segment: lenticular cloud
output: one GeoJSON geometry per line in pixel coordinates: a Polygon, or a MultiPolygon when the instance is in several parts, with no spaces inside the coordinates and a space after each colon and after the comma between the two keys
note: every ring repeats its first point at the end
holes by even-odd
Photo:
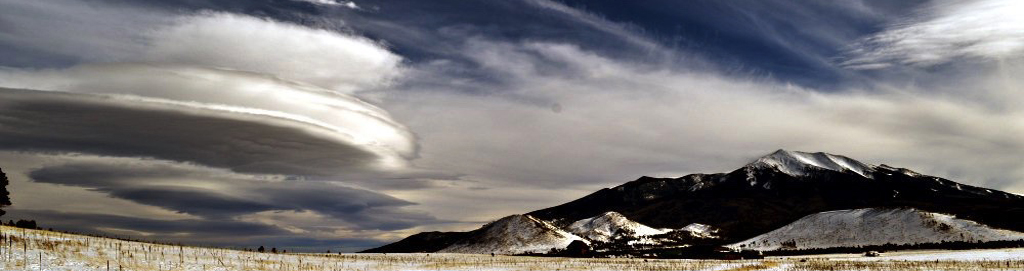
{"type": "MultiPolygon", "coordinates": [[[[370,170],[400,171],[417,152],[415,138],[409,130],[392,119],[387,112],[346,93],[383,87],[400,74],[400,58],[376,43],[364,38],[242,15],[208,13],[181,17],[149,34],[142,53],[128,52],[114,63],[86,63],[68,68],[35,70],[9,69],[0,71],[0,95],[50,106],[79,106],[80,112],[34,110],[15,103],[0,103],[0,114],[58,121],[63,123],[18,144],[17,149],[138,156],[197,163],[251,173],[333,175],[370,170]],[[45,140],[65,130],[81,135],[105,134],[117,139],[85,144],[88,148],[63,149],[51,143],[66,142],[66,138],[45,140]],[[162,132],[141,133],[139,124],[156,130],[142,115],[167,121],[162,132]],[[101,120],[82,119],[82,123],[60,121],[89,113],[117,116],[101,120]],[[203,154],[218,148],[231,152],[213,156],[203,154]],[[152,151],[138,154],[122,152],[141,147],[152,151]],[[67,94],[63,95],[34,95],[25,91],[67,94]],[[210,141],[183,140],[187,138],[206,138],[210,141]],[[210,142],[232,142],[211,147],[210,142]],[[326,164],[307,161],[331,161],[326,164]],[[97,121],[108,124],[102,128],[97,121]]],[[[27,135],[44,131],[33,126],[46,124],[26,119],[5,128],[6,133],[27,135]]]]}
{"type": "Polygon", "coordinates": [[[224,13],[211,13],[180,18],[173,24],[154,31],[148,36],[152,44],[145,53],[144,60],[230,68],[272,74],[285,79],[304,82],[343,92],[350,92],[387,85],[399,75],[401,58],[374,41],[364,38],[321,29],[314,29],[303,26],[247,16],[224,13]]]}

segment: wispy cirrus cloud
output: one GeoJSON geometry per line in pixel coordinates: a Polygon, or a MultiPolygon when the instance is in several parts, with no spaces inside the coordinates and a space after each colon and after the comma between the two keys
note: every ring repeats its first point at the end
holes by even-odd
{"type": "Polygon", "coordinates": [[[351,1],[329,0],[294,0],[292,1],[306,2],[320,5],[335,6],[343,6],[352,9],[361,9],[355,2],[351,1]]]}
{"type": "Polygon", "coordinates": [[[849,59],[842,61],[842,65],[856,69],[877,69],[897,65],[925,67],[946,63],[960,59],[978,58],[992,60],[1019,58],[1024,51],[1024,2],[1010,0],[975,0],[971,1],[937,1],[914,15],[856,44],[847,52],[849,59]]]}

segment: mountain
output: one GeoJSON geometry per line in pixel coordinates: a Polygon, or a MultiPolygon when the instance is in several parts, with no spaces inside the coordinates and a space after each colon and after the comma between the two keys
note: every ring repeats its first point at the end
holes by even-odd
{"type": "MultiPolygon", "coordinates": [[[[995,228],[1024,232],[1024,223],[1019,218],[1024,216],[1024,196],[957,183],[943,178],[925,175],[903,168],[863,163],[841,155],[778,150],[728,173],[692,174],[677,178],[659,178],[645,177],[611,188],[605,188],[571,202],[527,213],[526,217],[532,218],[558,229],[563,229],[598,243],[614,238],[615,231],[625,229],[646,233],[671,229],[681,229],[658,235],[635,234],[625,239],[645,240],[670,237],[677,244],[699,236],[683,230],[705,227],[713,237],[714,244],[726,245],[750,239],[785,226],[807,216],[829,211],[871,208],[911,208],[920,212],[950,215],[965,221],[972,221],[995,228]]],[[[710,241],[704,237],[701,242],[710,241]]]]}
{"type": "Polygon", "coordinates": [[[607,212],[601,215],[576,221],[564,228],[568,231],[593,242],[596,249],[609,250],[627,248],[631,249],[635,248],[689,245],[697,241],[703,242],[719,238],[715,235],[719,230],[711,226],[697,223],[691,224],[679,229],[670,229],[666,228],[656,229],[631,220],[616,212],[607,212]]]}
{"type": "Polygon", "coordinates": [[[1012,231],[995,229],[975,222],[961,219],[945,214],[926,212],[911,208],[866,208],[860,209],[830,211],[809,215],[778,229],[732,245],[729,247],[760,250],[795,249],[848,247],[893,244],[900,245],[945,242],[985,242],[1024,239],[1024,233],[1012,231]]]}
{"type": "Polygon", "coordinates": [[[672,229],[657,229],[632,221],[618,213],[614,212],[606,212],[606,213],[593,217],[580,220],[569,225],[567,229],[570,232],[593,241],[606,242],[612,241],[617,235],[626,237],[637,238],[647,236],[658,235],[668,233],[672,229]]]}
{"type": "Polygon", "coordinates": [[[562,249],[568,246],[573,240],[583,240],[583,238],[567,232],[552,225],[528,215],[511,215],[488,224],[477,230],[469,232],[465,237],[451,245],[438,251],[444,253],[467,253],[484,254],[488,253],[509,254],[536,253],[545,253],[553,249],[562,249]]]}
{"type": "Polygon", "coordinates": [[[693,223],[711,225],[719,228],[724,241],[740,241],[783,226],[807,215],[826,211],[878,207],[910,207],[931,212],[952,214],[964,219],[976,221],[996,227],[1024,231],[1024,225],[1017,217],[1024,215],[1024,197],[1008,193],[961,184],[941,178],[919,174],[910,170],[883,165],[874,166],[842,156],[823,153],[810,153],[779,150],[729,173],[705,174],[693,174],[677,178],[659,178],[643,177],[616,187],[603,189],[579,199],[557,206],[528,213],[536,217],[563,226],[574,221],[610,211],[617,212],[637,222],[656,228],[680,228],[693,223]]]}

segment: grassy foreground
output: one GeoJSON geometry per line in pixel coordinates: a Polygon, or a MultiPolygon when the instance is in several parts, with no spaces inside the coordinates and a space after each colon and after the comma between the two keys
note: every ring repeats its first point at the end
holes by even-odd
{"type": "Polygon", "coordinates": [[[0,270],[271,270],[319,271],[350,270],[931,270],[1024,270],[1024,249],[917,252],[877,258],[864,258],[853,255],[819,255],[812,257],[791,257],[741,261],[695,260],[593,259],[501,256],[452,254],[271,254],[222,249],[156,244],[34,230],[26,230],[3,226],[1,230],[4,237],[0,252],[0,270]]]}

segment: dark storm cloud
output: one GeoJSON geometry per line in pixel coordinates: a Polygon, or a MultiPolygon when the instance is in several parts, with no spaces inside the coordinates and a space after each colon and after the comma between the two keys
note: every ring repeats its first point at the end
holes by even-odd
{"type": "Polygon", "coordinates": [[[389,243],[378,240],[357,238],[322,239],[299,237],[287,237],[283,238],[268,238],[259,240],[259,243],[252,243],[249,247],[254,247],[263,244],[274,244],[275,246],[284,247],[291,251],[324,252],[328,250],[335,252],[343,251],[350,252],[360,251],[381,246],[389,243]]]}
{"type": "Polygon", "coordinates": [[[256,223],[224,220],[183,219],[179,220],[162,220],[103,214],[68,213],[50,210],[20,210],[12,213],[10,219],[33,219],[39,221],[43,227],[86,233],[103,234],[110,234],[105,229],[111,229],[143,232],[152,235],[145,236],[154,240],[181,240],[193,243],[202,243],[209,238],[213,240],[251,236],[255,237],[287,234],[288,232],[274,226],[256,223]]]}
{"type": "Polygon", "coordinates": [[[31,179],[38,182],[81,187],[109,194],[113,197],[127,199],[141,204],[157,206],[210,219],[223,219],[268,211],[312,211],[363,229],[396,230],[436,221],[432,216],[400,209],[413,203],[375,192],[342,186],[332,182],[295,180],[284,178],[269,179],[174,163],[144,160],[137,162],[116,162],[74,163],[44,167],[28,174],[31,179]]]}
{"type": "Polygon", "coordinates": [[[360,238],[320,238],[304,237],[299,234],[289,232],[275,226],[257,223],[225,220],[203,220],[193,219],[171,220],[161,220],[131,217],[116,215],[73,213],[44,210],[20,210],[10,215],[9,219],[36,219],[42,227],[74,232],[136,239],[161,241],[194,245],[255,248],[261,245],[300,252],[322,252],[327,250],[352,252],[381,245],[385,243],[379,240],[360,238]]]}
{"type": "Polygon", "coordinates": [[[178,244],[230,247],[254,248],[261,246],[274,247],[299,252],[322,252],[327,250],[352,252],[379,246],[387,242],[365,238],[321,238],[305,237],[300,234],[289,232],[275,226],[257,223],[223,220],[200,220],[196,219],[168,220],[161,220],[112,215],[77,213],[43,210],[19,210],[4,218],[13,219],[36,219],[43,228],[52,228],[63,231],[130,238],[135,239],[160,241],[178,244]]]}
{"type": "Polygon", "coordinates": [[[147,102],[130,102],[105,96],[5,89],[0,90],[0,148],[9,150],[59,152],[79,152],[118,156],[154,157],[178,161],[188,161],[216,167],[224,167],[240,172],[282,174],[319,174],[328,175],[347,170],[356,171],[370,169],[378,158],[371,153],[354,146],[318,135],[315,127],[302,127],[292,122],[245,114],[192,109],[147,102]]]}

